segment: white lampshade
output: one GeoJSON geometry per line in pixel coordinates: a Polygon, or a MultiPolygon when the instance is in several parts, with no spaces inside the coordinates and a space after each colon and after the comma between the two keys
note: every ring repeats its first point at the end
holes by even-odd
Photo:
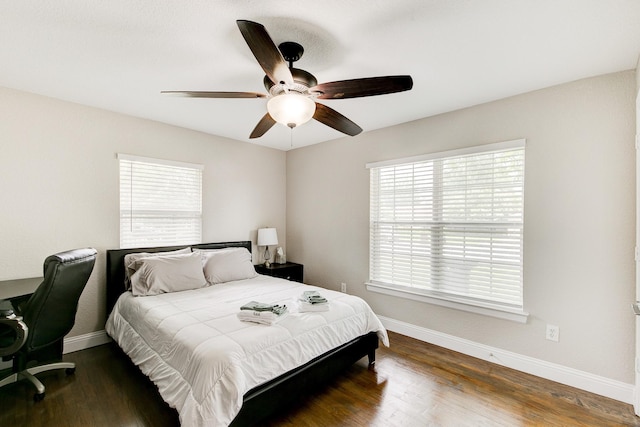
{"type": "Polygon", "coordinates": [[[258,230],[257,245],[262,246],[277,245],[278,243],[277,233],[275,228],[262,228],[258,230]]]}
{"type": "Polygon", "coordinates": [[[307,122],[312,118],[315,112],[316,106],[315,102],[306,96],[294,93],[288,93],[275,96],[268,101],[267,109],[271,117],[277,122],[292,128],[307,122]]]}

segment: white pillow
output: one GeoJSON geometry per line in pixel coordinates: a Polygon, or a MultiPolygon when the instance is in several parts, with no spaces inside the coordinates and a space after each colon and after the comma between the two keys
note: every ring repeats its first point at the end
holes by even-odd
{"type": "Polygon", "coordinates": [[[191,253],[191,247],[185,248],[173,251],[159,252],[150,253],[144,252],[127,254],[124,258],[125,274],[125,285],[127,290],[131,289],[131,278],[136,271],[135,262],[140,259],[149,257],[191,253]]]}
{"type": "Polygon", "coordinates": [[[199,252],[202,256],[204,275],[208,284],[212,285],[237,280],[253,278],[258,276],[252,263],[251,253],[243,246],[238,248],[226,248],[218,250],[199,250],[194,247],[194,252],[199,252]]]}
{"type": "Polygon", "coordinates": [[[150,295],[157,295],[162,293],[175,292],[205,287],[207,283],[203,274],[201,257],[198,253],[176,254],[175,255],[155,256],[145,258],[141,258],[134,262],[136,271],[131,278],[131,288],[132,294],[137,296],[150,295]]]}

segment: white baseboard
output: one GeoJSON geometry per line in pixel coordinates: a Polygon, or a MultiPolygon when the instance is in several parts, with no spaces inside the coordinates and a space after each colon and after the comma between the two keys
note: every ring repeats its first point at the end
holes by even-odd
{"type": "Polygon", "coordinates": [[[461,353],[553,381],[577,388],[630,404],[634,404],[634,385],[614,380],[571,368],[485,345],[404,322],[382,316],[378,316],[388,330],[461,353]]]}
{"type": "Polygon", "coordinates": [[[63,353],[69,353],[81,350],[108,343],[111,339],[104,330],[102,330],[64,339],[63,353]]]}

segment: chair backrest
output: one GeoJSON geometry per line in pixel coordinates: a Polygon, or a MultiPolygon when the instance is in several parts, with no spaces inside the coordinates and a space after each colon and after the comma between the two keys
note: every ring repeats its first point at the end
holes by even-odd
{"type": "Polygon", "coordinates": [[[47,257],[44,262],[44,279],[22,309],[21,314],[29,329],[27,340],[22,349],[28,352],[43,348],[61,339],[70,331],[74,324],[79,299],[94,267],[97,251],[91,247],[63,252],[47,257]]]}

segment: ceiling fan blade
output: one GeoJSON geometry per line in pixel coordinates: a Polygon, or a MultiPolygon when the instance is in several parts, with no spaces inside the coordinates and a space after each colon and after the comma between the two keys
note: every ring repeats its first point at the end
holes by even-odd
{"type": "Polygon", "coordinates": [[[264,98],[268,95],[254,92],[225,92],[213,91],[215,92],[207,91],[161,91],[162,94],[174,95],[181,96],[197,98],[264,98]]]}
{"type": "Polygon", "coordinates": [[[410,90],[413,85],[413,81],[410,75],[401,75],[397,76],[391,76],[364,78],[322,83],[309,89],[309,92],[319,92],[318,99],[341,99],[381,95],[410,90]]]}
{"type": "Polygon", "coordinates": [[[334,129],[351,136],[354,136],[362,132],[362,128],[341,114],[329,107],[320,103],[316,103],[316,110],[313,116],[314,119],[334,129]]]}
{"type": "Polygon", "coordinates": [[[250,139],[258,138],[264,135],[276,122],[270,115],[269,113],[266,113],[258,123],[250,135],[250,139]]]}
{"type": "Polygon", "coordinates": [[[237,24],[245,40],[256,59],[267,75],[275,84],[282,83],[289,85],[293,85],[293,78],[288,66],[281,53],[262,24],[246,20],[237,20],[237,24]]]}

